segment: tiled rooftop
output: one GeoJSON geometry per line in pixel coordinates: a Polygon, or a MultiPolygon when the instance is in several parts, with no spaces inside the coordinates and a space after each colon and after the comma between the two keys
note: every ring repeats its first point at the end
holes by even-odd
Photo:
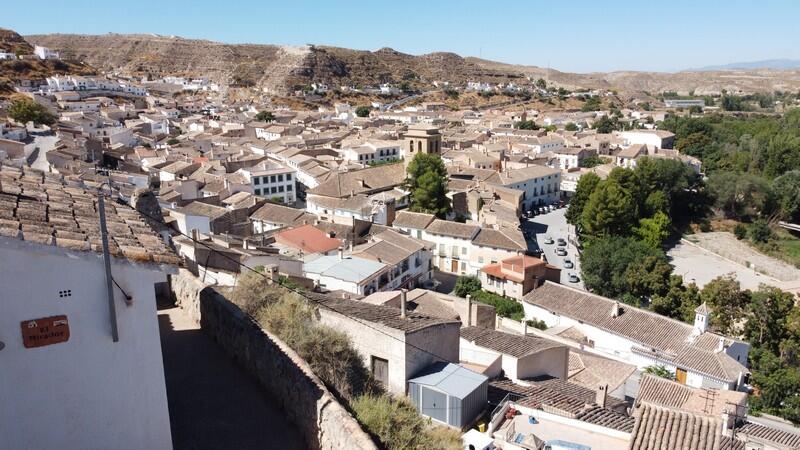
{"type": "MultiPolygon", "coordinates": [[[[4,165],[0,170],[0,235],[38,244],[62,247],[69,250],[102,252],[97,195],[80,187],[67,186],[59,176],[31,170],[22,170],[4,165]]],[[[139,213],[130,207],[106,200],[106,214],[110,254],[116,257],[133,261],[177,265],[181,260],[146,223],[139,213]]]]}

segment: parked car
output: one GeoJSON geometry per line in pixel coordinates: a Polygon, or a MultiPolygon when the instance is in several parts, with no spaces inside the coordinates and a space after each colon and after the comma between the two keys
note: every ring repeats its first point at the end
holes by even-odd
{"type": "Polygon", "coordinates": [[[572,261],[568,259],[564,259],[563,262],[563,267],[568,269],[572,269],[574,266],[573,262],[572,261]]]}
{"type": "Polygon", "coordinates": [[[553,238],[549,236],[546,236],[544,242],[546,244],[553,244],[554,242],[553,238]]]}
{"type": "Polygon", "coordinates": [[[570,273],[568,278],[569,282],[574,283],[580,282],[578,276],[574,273],[570,273]]]}
{"type": "Polygon", "coordinates": [[[566,249],[562,247],[558,247],[556,251],[556,254],[559,256],[566,256],[567,254],[567,253],[566,249]]]}
{"type": "Polygon", "coordinates": [[[565,239],[562,238],[558,238],[557,241],[557,245],[560,247],[564,247],[566,246],[566,242],[565,239]]]}

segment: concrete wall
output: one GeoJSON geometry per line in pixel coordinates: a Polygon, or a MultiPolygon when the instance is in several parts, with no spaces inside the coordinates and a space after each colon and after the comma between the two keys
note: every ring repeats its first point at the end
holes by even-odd
{"type": "Polygon", "coordinates": [[[517,378],[522,379],[531,378],[543,375],[547,375],[567,380],[568,370],[569,350],[567,346],[544,350],[524,357],[517,360],[517,378]]]}
{"type": "Polygon", "coordinates": [[[134,300],[130,306],[126,305],[119,290],[114,288],[120,341],[112,340],[102,255],[91,252],[72,252],[58,247],[38,245],[7,238],[0,238],[0,285],[3,289],[0,305],[0,341],[6,345],[0,352],[0,448],[17,449],[56,448],[115,449],[171,449],[172,445],[157,316],[154,284],[166,279],[166,275],[153,265],[137,265],[114,259],[112,265],[113,277],[134,300]],[[66,314],[70,335],[68,341],[35,348],[24,348],[20,326],[22,321],[44,318],[66,314]]]}
{"type": "Polygon", "coordinates": [[[363,358],[365,366],[370,370],[372,357],[382,358],[388,361],[388,386],[384,387],[393,394],[406,395],[406,364],[408,359],[406,348],[406,336],[402,331],[372,323],[368,327],[359,321],[326,309],[319,309],[320,317],[323,324],[346,333],[350,339],[354,347],[363,358]]]}
{"type": "Polygon", "coordinates": [[[347,410],[342,406],[313,373],[307,363],[283,342],[269,333],[232,303],[211,288],[204,288],[197,279],[183,269],[179,276],[172,277],[172,287],[178,304],[200,323],[203,330],[207,333],[230,355],[255,377],[271,398],[280,404],[286,415],[306,437],[309,448],[322,450],[346,448],[351,449],[378,450],[376,445],[347,410]]]}

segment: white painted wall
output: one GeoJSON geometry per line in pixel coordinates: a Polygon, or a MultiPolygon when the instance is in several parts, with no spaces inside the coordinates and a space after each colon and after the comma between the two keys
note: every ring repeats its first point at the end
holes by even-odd
{"type": "Polygon", "coordinates": [[[165,275],[153,267],[115,261],[112,267],[114,278],[134,298],[132,306],[126,306],[119,291],[115,289],[120,341],[114,344],[111,335],[102,255],[86,252],[67,252],[60,248],[26,243],[14,239],[0,238],[0,283],[3,287],[3,299],[0,303],[0,340],[6,344],[0,355],[0,446],[11,449],[75,448],[90,449],[172,449],[161,349],[156,312],[154,283],[166,280],[165,275]],[[70,336],[69,341],[43,347],[25,349],[21,338],[20,321],[65,314],[69,320],[70,336]],[[71,297],[59,297],[58,290],[71,290],[71,297]]]}

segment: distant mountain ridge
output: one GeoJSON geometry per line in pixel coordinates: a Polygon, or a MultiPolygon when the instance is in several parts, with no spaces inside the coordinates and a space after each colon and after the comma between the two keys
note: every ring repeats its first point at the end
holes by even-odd
{"type": "Polygon", "coordinates": [[[738,70],[768,69],[777,70],[789,70],[800,69],[800,59],[770,59],[766,60],[730,63],[729,64],[708,66],[687,70],[690,71],[715,71],[738,70]]]}
{"type": "Polygon", "coordinates": [[[673,91],[683,93],[693,91],[699,95],[714,94],[726,90],[730,92],[770,92],[776,90],[800,90],[800,71],[758,71],[757,77],[747,73],[731,73],[727,71],[666,73],[626,71],[603,73],[572,73],[532,66],[514,65],[444,52],[421,55],[411,55],[388,48],[371,51],[312,45],[295,47],[260,44],[228,44],[204,40],[146,34],[109,34],[100,35],[55,34],[26,36],[29,42],[54,49],[66,57],[84,61],[102,70],[116,71],[135,76],[147,75],[156,77],[175,75],[207,76],[215,81],[226,85],[255,87],[279,95],[287,94],[298,88],[315,83],[324,83],[332,87],[408,83],[416,87],[432,88],[433,81],[445,81],[459,85],[471,81],[495,83],[522,83],[540,78],[566,89],[613,89],[624,93],[673,91]]]}

